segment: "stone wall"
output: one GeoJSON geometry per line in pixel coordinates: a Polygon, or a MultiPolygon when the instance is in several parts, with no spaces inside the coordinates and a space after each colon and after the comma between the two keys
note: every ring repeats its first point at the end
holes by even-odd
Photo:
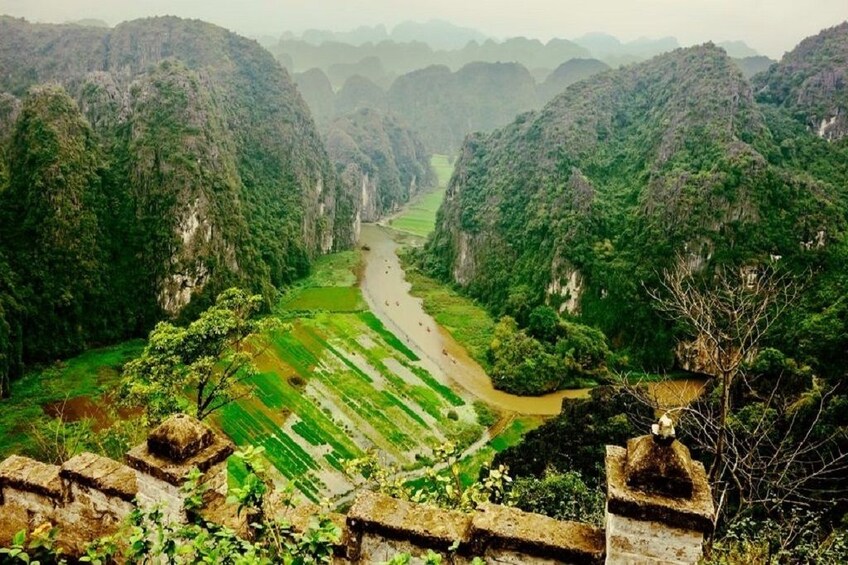
{"type": "MultiPolygon", "coordinates": [[[[415,556],[412,563],[421,563],[429,550],[441,554],[450,563],[465,564],[480,556],[489,564],[695,564],[700,557],[704,533],[712,526],[712,502],[702,466],[688,459],[688,451],[678,443],[656,441],[649,435],[629,441],[627,448],[607,447],[608,492],[606,529],[555,519],[489,503],[469,514],[403,501],[369,491],[361,492],[346,515],[329,514],[344,534],[335,549],[336,563],[379,563],[401,552],[415,556]]],[[[79,554],[87,542],[115,532],[137,505],[147,508],[158,504],[169,521],[185,521],[183,486],[191,469],[200,468],[212,496],[203,517],[247,534],[245,521],[226,500],[226,460],[234,446],[192,418],[177,416],[166,421],[142,444],[128,452],[125,464],[86,452],[57,467],[15,455],[0,463],[0,546],[5,545],[17,530],[37,528],[47,521],[58,528],[60,546],[71,555],[79,554]]],[[[320,509],[308,502],[291,507],[272,495],[267,504],[268,513],[291,523],[295,531],[307,531],[320,509]]]]}

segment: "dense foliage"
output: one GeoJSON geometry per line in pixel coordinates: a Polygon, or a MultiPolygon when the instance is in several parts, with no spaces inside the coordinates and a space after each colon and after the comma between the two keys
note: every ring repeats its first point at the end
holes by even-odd
{"type": "Polygon", "coordinates": [[[352,245],[354,235],[354,196],[347,193],[331,164],[307,108],[286,73],[258,44],[203,22],[164,17],[128,22],[111,29],[74,26],[36,25],[5,17],[0,18],[0,66],[7,70],[0,79],[0,331],[0,383],[20,371],[20,361],[46,360],[69,355],[89,345],[141,334],[164,315],[191,317],[210,304],[218,293],[235,284],[253,290],[270,303],[277,289],[308,273],[311,259],[320,253],[352,245]],[[50,80],[62,86],[37,86],[50,80]]]}
{"type": "Polygon", "coordinates": [[[522,318],[530,307],[547,301],[577,314],[581,322],[599,328],[637,367],[668,368],[672,364],[676,330],[656,313],[647,294],[678,253],[710,269],[769,261],[774,257],[794,273],[828,264],[839,247],[845,224],[845,173],[839,147],[828,146],[801,130],[793,140],[800,151],[790,153],[779,148],[771,115],[756,104],[750,85],[723,51],[710,45],[665,54],[649,62],[598,75],[570,87],[538,113],[520,116],[513,124],[488,136],[475,136],[466,141],[424,262],[431,273],[457,282],[496,313],[522,318]]]}
{"type": "Polygon", "coordinates": [[[240,289],[232,288],[218,296],[215,303],[186,327],[178,327],[166,322],[159,322],[149,336],[143,353],[124,367],[120,398],[128,405],[144,409],[149,423],[156,424],[169,415],[193,407],[196,419],[201,420],[235,400],[253,392],[246,381],[256,373],[252,360],[263,351],[259,335],[279,328],[274,318],[256,319],[261,302],[260,295],[250,296],[240,289]]]}
{"type": "Polygon", "coordinates": [[[418,192],[434,185],[436,178],[430,164],[431,155],[424,147],[418,136],[395,117],[371,109],[364,109],[337,119],[328,126],[326,135],[328,152],[350,193],[362,193],[360,214],[363,221],[373,221],[388,213],[396,210],[418,192]]]}
{"type": "Polygon", "coordinates": [[[540,305],[531,314],[528,330],[520,330],[515,320],[507,316],[501,319],[495,328],[494,337],[488,352],[491,369],[490,374],[496,387],[511,393],[523,395],[538,395],[566,388],[574,388],[595,384],[607,375],[607,364],[611,357],[604,335],[596,329],[580,324],[561,320],[552,308],[540,305]]]}

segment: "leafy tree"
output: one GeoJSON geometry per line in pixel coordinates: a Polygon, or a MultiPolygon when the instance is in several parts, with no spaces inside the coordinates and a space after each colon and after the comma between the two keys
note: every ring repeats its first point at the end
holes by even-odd
{"type": "Polygon", "coordinates": [[[596,381],[605,378],[607,371],[607,363],[611,356],[605,337],[601,331],[579,324],[561,320],[554,310],[546,306],[535,308],[531,314],[531,327],[526,330],[520,330],[515,320],[506,316],[496,325],[493,339],[488,350],[492,368],[491,374],[496,388],[519,394],[542,394],[570,386],[580,385],[588,380],[596,381]],[[527,334],[534,332],[546,338],[541,340],[527,334]]]}
{"type": "Polygon", "coordinates": [[[568,520],[584,522],[600,525],[603,521],[604,496],[601,489],[591,487],[586,484],[579,473],[575,471],[569,471],[562,473],[549,469],[542,478],[528,476],[516,478],[511,486],[511,493],[516,506],[524,511],[542,514],[561,520],[568,520]]]}
{"type": "Polygon", "coordinates": [[[491,376],[496,388],[518,394],[541,394],[559,389],[558,361],[556,357],[548,353],[540,342],[526,334],[523,330],[519,330],[516,323],[512,318],[504,317],[496,326],[489,353],[492,363],[491,376]]]}
{"type": "Polygon", "coordinates": [[[23,350],[21,320],[21,307],[17,294],[17,290],[13,282],[13,276],[3,256],[0,252],[0,399],[9,397],[11,393],[10,380],[23,372],[23,350]]]}
{"type": "Polygon", "coordinates": [[[220,294],[213,305],[186,327],[179,327],[167,322],[160,322],[150,334],[147,344],[141,356],[125,365],[122,386],[127,403],[145,406],[148,418],[153,422],[159,421],[168,415],[181,410],[187,404],[185,393],[191,390],[196,417],[201,420],[231,402],[249,393],[245,381],[256,372],[252,361],[264,351],[255,338],[260,334],[280,327],[273,318],[260,318],[256,316],[263,299],[257,295],[252,296],[239,289],[232,288],[220,294]]]}
{"type": "Polygon", "coordinates": [[[530,335],[538,340],[550,343],[554,343],[560,332],[560,321],[559,316],[556,311],[551,306],[543,305],[535,308],[531,311],[527,328],[530,335]]]}
{"type": "Polygon", "coordinates": [[[412,485],[404,478],[399,469],[393,466],[387,466],[380,461],[375,451],[371,451],[363,457],[346,462],[345,469],[346,474],[355,480],[362,476],[373,489],[392,497],[449,509],[455,509],[470,512],[483,503],[490,502],[510,504],[512,500],[508,487],[512,481],[505,466],[499,465],[482,470],[480,479],[468,485],[463,482],[459,463],[462,453],[454,443],[448,442],[434,449],[434,462],[428,469],[422,481],[412,485]]]}

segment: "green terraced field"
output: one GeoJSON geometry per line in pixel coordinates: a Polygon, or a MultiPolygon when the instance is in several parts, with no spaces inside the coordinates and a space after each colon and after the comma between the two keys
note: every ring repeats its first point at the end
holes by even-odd
{"type": "Polygon", "coordinates": [[[325,310],[336,312],[355,312],[363,310],[366,306],[359,289],[355,287],[345,287],[331,286],[325,287],[303,288],[295,291],[288,295],[282,304],[284,310],[297,311],[325,310]]]}
{"type": "MultiPolygon", "coordinates": [[[[429,455],[431,448],[449,439],[467,443],[483,433],[473,409],[456,391],[421,368],[418,357],[365,308],[358,288],[354,286],[358,264],[348,253],[321,259],[313,275],[284,296],[277,311],[291,324],[291,330],[267,336],[268,348],[256,361],[260,372],[249,380],[256,394],[227,407],[214,420],[239,445],[253,444],[265,446],[268,461],[310,501],[345,495],[353,486],[341,471],[345,460],[363,455],[365,451],[376,446],[384,460],[410,470],[421,466],[417,457],[429,455]]],[[[241,471],[233,467],[233,476],[237,479],[241,471]]]]}
{"type": "Polygon", "coordinates": [[[143,341],[137,340],[110,347],[90,350],[72,359],[57,363],[47,368],[33,371],[11,383],[12,392],[10,398],[0,400],[0,460],[13,453],[36,454],[31,427],[46,421],[45,406],[58,402],[76,399],[84,399],[95,407],[108,405],[109,400],[105,397],[112,391],[119,380],[121,365],[139,354],[143,347],[143,341]]]}
{"type": "Polygon", "coordinates": [[[390,226],[396,230],[422,237],[428,236],[435,228],[436,214],[443,200],[453,169],[452,161],[445,155],[434,155],[431,162],[437,176],[438,182],[437,188],[432,191],[422,195],[417,199],[409,204],[405,211],[390,221],[390,226]]]}

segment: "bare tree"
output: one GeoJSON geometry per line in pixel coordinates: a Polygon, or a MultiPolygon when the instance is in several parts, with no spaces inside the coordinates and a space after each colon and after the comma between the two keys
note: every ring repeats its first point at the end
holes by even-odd
{"type": "Polygon", "coordinates": [[[797,297],[798,287],[790,283],[788,275],[779,273],[769,266],[757,269],[748,267],[736,271],[723,269],[718,271],[708,280],[699,279],[691,262],[679,256],[674,267],[663,272],[660,290],[647,290],[660,310],[688,331],[696,341],[703,345],[710,365],[710,372],[720,380],[722,394],[714,460],[709,473],[710,480],[715,480],[724,457],[731,389],[743,363],[754,355],[763,337],[776,320],[797,297]]]}
{"type": "MultiPolygon", "coordinates": [[[[709,476],[717,506],[717,519],[723,512],[729,495],[733,492],[738,513],[756,505],[778,514],[788,505],[812,507],[824,500],[846,500],[848,489],[843,478],[848,470],[845,430],[822,427],[824,412],[834,392],[813,377],[808,390],[802,394],[786,394],[789,377],[783,370],[766,382],[759,382],[763,377],[746,371],[746,363],[755,357],[767,332],[798,296],[800,287],[770,266],[758,269],[723,270],[710,277],[697,277],[691,265],[679,258],[674,267],[663,273],[661,288],[648,291],[660,310],[682,326],[704,348],[710,372],[718,381],[719,399],[703,397],[694,402],[681,398],[673,412],[696,449],[713,456],[709,476]],[[732,389],[749,400],[745,408],[730,421],[732,389]]],[[[652,388],[629,388],[643,401],[656,408],[669,410],[669,398],[658,399],[652,388]]]]}

